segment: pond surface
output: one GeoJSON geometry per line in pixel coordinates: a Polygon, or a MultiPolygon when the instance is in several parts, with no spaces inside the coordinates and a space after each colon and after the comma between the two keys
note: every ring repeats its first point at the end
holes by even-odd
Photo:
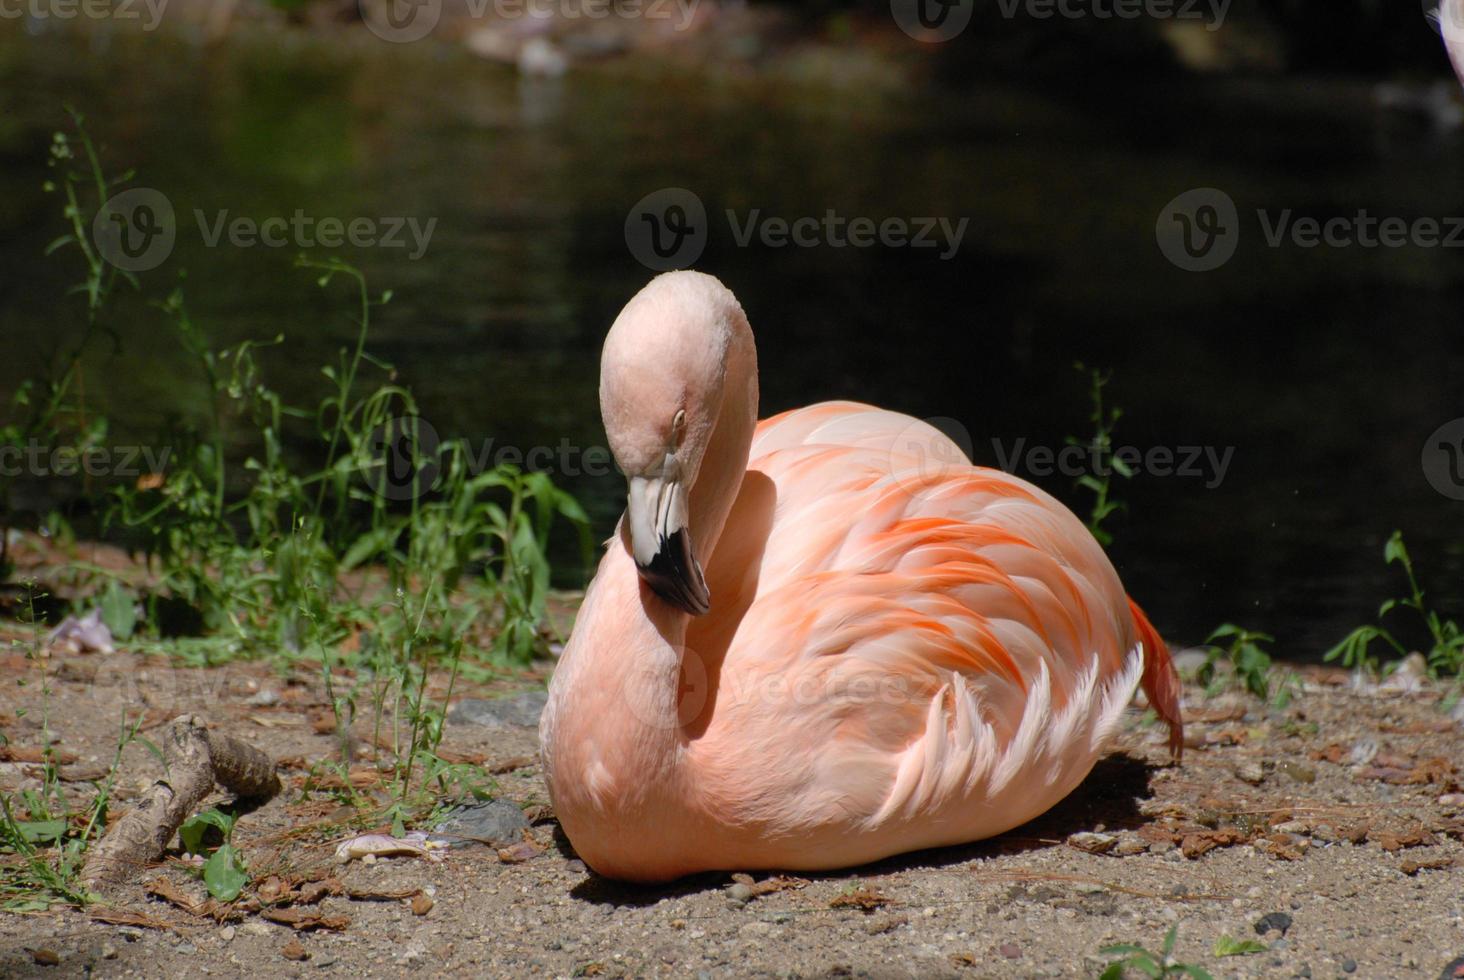
{"type": "MultiPolygon", "coordinates": [[[[692,189],[711,215],[702,269],[722,277],[740,296],[759,338],[765,414],[828,397],[861,399],[963,427],[978,463],[1008,465],[1086,513],[1088,499],[1069,474],[1046,473],[1041,450],[1089,433],[1087,387],[1074,361],[1111,369],[1110,398],[1124,409],[1114,438],[1156,464],[1115,488],[1128,507],[1112,519],[1113,555],[1128,587],[1176,643],[1195,643],[1222,620],[1272,632],[1284,657],[1312,660],[1399,588],[1380,551],[1392,529],[1403,528],[1426,585],[1457,613],[1464,590],[1464,505],[1429,486],[1419,459],[1431,432],[1464,413],[1464,265],[1456,248],[1269,247],[1258,215],[1443,217],[1464,214],[1464,141],[1374,108],[1368,82],[1330,79],[1098,81],[1078,91],[989,83],[963,90],[876,94],[665,72],[592,71],[533,81],[446,48],[329,46],[302,37],[198,48],[174,40],[28,35],[0,24],[0,330],[6,343],[0,396],[75,333],[75,256],[40,254],[63,228],[56,196],[43,193],[46,145],[68,102],[84,113],[112,168],[166,194],[180,219],[175,249],[116,310],[120,348],[96,353],[87,396],[116,419],[113,443],[152,439],[169,413],[201,417],[203,384],[149,299],[165,296],[181,272],[193,316],[219,344],[287,336],[266,358],[271,383],[297,404],[321,395],[320,369],[350,337],[350,294],[292,266],[296,248],[210,246],[197,218],[286,216],[436,219],[427,248],[335,248],[395,298],[378,312],[370,348],[394,365],[440,433],[514,448],[602,445],[595,394],[599,342],[618,308],[650,275],[625,245],[626,214],[648,193],[668,186],[692,189]],[[932,248],[739,245],[726,211],[737,216],[968,219],[953,256],[932,248]],[[1171,198],[1196,186],[1225,190],[1240,211],[1238,250],[1221,269],[1182,271],[1156,246],[1155,222],[1171,198]],[[1163,475],[1165,450],[1184,463],[1198,446],[1193,475],[1163,475]]],[[[607,534],[621,505],[618,477],[561,474],[607,534]]]]}

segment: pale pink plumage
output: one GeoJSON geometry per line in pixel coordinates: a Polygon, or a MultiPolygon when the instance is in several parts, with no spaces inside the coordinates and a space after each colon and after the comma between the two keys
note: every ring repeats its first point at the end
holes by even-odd
{"type": "Polygon", "coordinates": [[[689,527],[695,553],[703,559],[711,612],[696,618],[663,600],[642,581],[623,520],[591,585],[553,682],[540,734],[555,811],[577,852],[602,875],[656,881],[706,869],[825,869],[1001,833],[1049,809],[1088,774],[1140,680],[1179,744],[1178,686],[1162,640],[1128,599],[1103,551],[1077,518],[1050,496],[1012,475],[972,466],[945,435],[907,416],[851,402],[818,404],[755,424],[756,366],[750,331],[734,298],[714,278],[675,272],[655,279],[616,320],[602,366],[602,397],[612,448],[630,476],[676,454],[691,478],[689,527]],[[672,431],[679,410],[693,435],[672,431]]]}

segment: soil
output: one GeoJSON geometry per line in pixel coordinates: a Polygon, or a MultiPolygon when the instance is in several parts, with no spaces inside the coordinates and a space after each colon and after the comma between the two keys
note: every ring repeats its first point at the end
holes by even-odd
{"type": "MultiPolygon", "coordinates": [[[[1207,698],[1194,685],[1187,688],[1188,748],[1182,766],[1169,766],[1160,733],[1135,707],[1110,752],[1073,796],[1043,817],[996,840],[909,855],[841,873],[793,879],[707,875],[662,888],[630,887],[598,878],[575,859],[548,811],[532,727],[449,724],[442,754],[496,770],[496,793],[525,807],[533,825],[516,848],[466,845],[435,861],[407,856],[337,865],[333,853],[355,813],[330,792],[300,789],[310,763],[338,752],[319,676],[249,664],[183,670],[135,653],[54,654],[49,659],[49,718],[73,780],[95,775],[109,763],[124,709],[153,729],[188,711],[268,752],[280,761],[287,792],[239,820],[235,835],[252,872],[250,912],[225,908],[216,919],[184,908],[207,897],[197,877],[176,855],[145,871],[102,906],[0,916],[0,976],[396,976],[872,976],[1095,977],[1111,958],[1098,950],[1119,942],[1157,948],[1177,925],[1176,960],[1202,966],[1217,977],[1441,977],[1464,952],[1464,727],[1428,681],[1362,686],[1340,672],[1306,667],[1302,692],[1283,709],[1234,691],[1207,698]],[[1222,936],[1262,943],[1264,951],[1218,958],[1212,948],[1222,936]],[[304,916],[302,932],[259,914],[304,916]]],[[[16,653],[3,666],[0,725],[10,750],[40,745],[42,701],[38,662],[16,653]]],[[[118,796],[134,797],[161,772],[148,750],[135,744],[124,753],[118,796]]],[[[357,725],[355,773],[365,794],[376,793],[366,725],[357,725]]],[[[0,792],[38,786],[36,764],[0,763],[0,792]]],[[[465,695],[488,696],[543,683],[543,670],[491,686],[461,684],[465,695]]],[[[70,781],[66,789],[82,800],[89,784],[70,781]]]]}

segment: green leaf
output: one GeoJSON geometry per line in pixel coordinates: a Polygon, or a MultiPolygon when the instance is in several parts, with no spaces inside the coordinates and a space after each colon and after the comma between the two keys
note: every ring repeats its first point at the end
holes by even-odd
{"type": "Polygon", "coordinates": [[[1123,980],[1124,975],[1123,964],[1120,960],[1109,964],[1099,976],[1099,980],[1123,980]]]}
{"type": "Polygon", "coordinates": [[[1215,941],[1212,951],[1213,955],[1219,957],[1242,955],[1248,955],[1265,952],[1268,948],[1265,944],[1251,939],[1236,939],[1226,935],[1222,935],[1215,941]]]}
{"type": "Polygon", "coordinates": [[[132,593],[120,585],[116,580],[112,580],[100,596],[100,612],[102,620],[116,640],[125,641],[131,639],[137,623],[136,600],[132,593]]]}
{"type": "Polygon", "coordinates": [[[229,902],[237,898],[249,880],[237,852],[229,843],[219,847],[204,865],[203,878],[210,895],[218,901],[229,902]]]}
{"type": "Polygon", "coordinates": [[[1408,562],[1408,555],[1403,542],[1401,531],[1395,530],[1385,545],[1384,553],[1385,563],[1391,563],[1395,561],[1408,562]]]}
{"type": "Polygon", "coordinates": [[[68,826],[64,819],[55,820],[25,821],[16,821],[15,825],[25,840],[30,843],[53,843],[59,841],[64,835],[68,826]]]}
{"type": "Polygon", "coordinates": [[[1170,927],[1166,934],[1161,947],[1163,955],[1167,957],[1171,954],[1175,946],[1177,937],[1177,923],[1170,927]]]}
{"type": "Polygon", "coordinates": [[[234,818],[214,808],[189,817],[179,828],[180,839],[186,852],[193,854],[204,854],[205,850],[203,842],[207,829],[213,827],[219,829],[226,842],[230,839],[234,823],[234,818]]]}

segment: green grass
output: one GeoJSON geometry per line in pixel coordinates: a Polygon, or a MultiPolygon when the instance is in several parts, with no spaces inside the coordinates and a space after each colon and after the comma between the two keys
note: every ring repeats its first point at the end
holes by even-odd
{"type": "MultiPolygon", "coordinates": [[[[373,312],[391,300],[391,292],[374,293],[361,273],[340,260],[299,258],[297,268],[349,304],[353,341],[321,368],[321,390],[312,405],[290,405],[271,387],[260,351],[289,344],[286,334],[220,348],[190,313],[181,281],[153,304],[190,356],[209,398],[201,419],[170,422],[162,442],[172,450],[166,472],[132,483],[85,487],[86,505],[104,515],[102,533],[130,547],[146,574],[124,577],[96,566],[74,565],[64,574],[128,648],[194,666],[260,658],[281,668],[318,671],[336,716],[341,759],[316,765],[348,777],[351,725],[369,726],[378,769],[388,774],[387,800],[345,791],[364,814],[402,828],[455,798],[486,794],[493,786],[475,767],[449,763],[438,756],[447,704],[461,675],[485,679],[528,665],[548,645],[549,537],[567,532],[577,537],[586,567],[591,551],[587,517],[578,503],[545,475],[504,465],[480,472],[465,440],[428,440],[412,392],[369,347],[373,312]],[[429,696],[429,679],[447,673],[442,696],[429,696]],[[239,441],[258,448],[245,459],[230,454],[239,441]]],[[[107,420],[86,406],[83,364],[101,337],[126,345],[107,325],[108,303],[120,282],[146,293],[142,281],[107,264],[88,237],[97,210],[131,175],[109,179],[78,115],[72,133],[56,133],[49,153],[69,230],[47,251],[81,259],[81,339],[50,372],[25,384],[0,419],[0,445],[87,448],[107,438],[107,420]]],[[[65,801],[50,748],[40,790],[0,798],[0,903],[29,908],[91,900],[77,880],[84,852],[104,827],[112,776],[97,786],[88,809],[79,814],[65,801]]],[[[205,878],[217,898],[244,888],[244,864],[228,836],[211,854],[205,878]]],[[[11,578],[7,532],[20,522],[10,505],[11,482],[0,482],[0,585],[11,578]]],[[[41,646],[45,628],[32,603],[33,658],[49,705],[41,646]]],[[[118,753],[137,737],[136,723],[119,735],[118,753]]],[[[64,539],[67,522],[55,514],[47,523],[64,539]]]]}
{"type": "Polygon", "coordinates": [[[1464,673],[1464,630],[1456,621],[1446,618],[1428,605],[1400,531],[1395,530],[1384,546],[1384,561],[1388,564],[1397,564],[1403,572],[1408,591],[1403,597],[1388,599],[1379,607],[1376,623],[1359,626],[1323,656],[1327,662],[1340,661],[1345,667],[1374,675],[1380,673],[1380,660],[1370,652],[1379,640],[1400,658],[1408,655],[1408,650],[1382,622],[1393,613],[1407,611],[1426,629],[1429,644],[1425,656],[1431,676],[1458,678],[1464,673]]]}

